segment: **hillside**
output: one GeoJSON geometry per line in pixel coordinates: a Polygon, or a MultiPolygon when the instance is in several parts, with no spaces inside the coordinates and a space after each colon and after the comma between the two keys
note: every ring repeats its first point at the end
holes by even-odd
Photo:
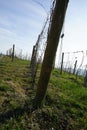
{"type": "Polygon", "coordinates": [[[32,89],[31,84],[31,79],[29,75],[29,61],[17,59],[15,59],[13,63],[9,57],[1,57],[0,60],[0,130],[87,130],[87,88],[84,88],[83,83],[83,77],[79,77],[78,76],[77,81],[75,76],[74,75],[63,72],[62,76],[61,74],[60,76],[59,70],[55,69],[53,70],[50,81],[49,83],[45,101],[43,107],[39,109],[32,112],[30,111],[31,109],[32,99],[33,99],[35,95],[38,78],[38,75],[37,77],[35,86],[34,90],[32,89]]]}

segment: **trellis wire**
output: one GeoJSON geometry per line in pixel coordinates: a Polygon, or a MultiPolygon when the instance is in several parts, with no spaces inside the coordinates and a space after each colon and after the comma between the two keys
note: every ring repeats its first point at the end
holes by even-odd
{"type": "Polygon", "coordinates": [[[87,53],[86,55],[87,51],[77,51],[75,52],[64,52],[64,57],[63,70],[67,71],[67,72],[71,71],[72,74],[73,72],[74,66],[76,61],[77,61],[76,72],[75,73],[80,75],[84,75],[85,68],[87,65],[87,63],[84,61],[87,61],[87,53]]]}

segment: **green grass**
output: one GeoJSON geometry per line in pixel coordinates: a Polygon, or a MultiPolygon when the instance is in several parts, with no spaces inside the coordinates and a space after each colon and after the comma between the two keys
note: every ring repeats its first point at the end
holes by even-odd
{"type": "Polygon", "coordinates": [[[5,92],[10,90],[10,87],[6,85],[0,85],[0,91],[5,91],[5,92]]]}
{"type": "Polygon", "coordinates": [[[50,104],[49,105],[53,106],[58,110],[56,111],[60,111],[61,115],[58,114],[60,113],[56,113],[57,115],[62,116],[63,113],[63,118],[67,120],[68,125],[66,129],[73,129],[78,130],[83,129],[83,130],[87,129],[87,125],[86,124],[87,120],[86,116],[87,118],[87,90],[85,87],[84,89],[83,82],[83,78],[81,77],[79,77],[77,81],[75,76],[71,74],[71,75],[66,74],[68,73],[64,73],[61,75],[58,74],[60,73],[56,70],[54,70],[52,74],[52,76],[50,80],[48,91],[48,95],[50,95],[50,97],[53,102],[50,104]]]}
{"type": "MultiPolygon", "coordinates": [[[[83,77],[79,76],[76,80],[76,76],[74,75],[63,72],[61,76],[59,70],[56,69],[52,71],[52,72],[46,95],[46,98],[44,102],[44,106],[40,109],[37,110],[32,113],[25,112],[23,115],[20,115],[14,118],[14,117],[11,118],[4,123],[0,123],[0,130],[11,130],[9,129],[16,130],[53,130],[51,129],[58,130],[87,130],[87,89],[83,85],[83,77]]],[[[38,80],[39,72],[38,70],[36,83],[35,85],[35,89],[33,90],[30,83],[31,79],[28,75],[29,71],[29,61],[19,59],[15,59],[13,63],[9,57],[3,57],[3,58],[0,63],[0,113],[4,113],[10,110],[13,110],[17,108],[22,107],[25,103],[28,98],[29,102],[30,103],[31,103],[33,98],[34,98],[36,91],[36,87],[38,80]]],[[[40,64],[39,69],[42,68],[40,64]]]]}

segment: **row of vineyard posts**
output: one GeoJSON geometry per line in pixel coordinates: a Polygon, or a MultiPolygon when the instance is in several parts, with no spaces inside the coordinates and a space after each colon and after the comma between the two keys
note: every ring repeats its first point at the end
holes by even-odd
{"type": "Polygon", "coordinates": [[[15,56],[15,44],[13,44],[13,47],[6,51],[6,55],[10,57],[13,63],[15,56]]]}
{"type": "MultiPolygon", "coordinates": [[[[41,106],[42,103],[43,105],[43,100],[44,100],[47,89],[47,88],[49,81],[50,77],[53,67],[53,65],[57,49],[59,42],[60,37],[62,28],[63,26],[64,21],[67,8],[69,0],[54,0],[53,3],[53,9],[51,13],[50,22],[48,30],[47,40],[47,44],[44,56],[42,65],[41,69],[40,76],[37,87],[36,95],[33,101],[33,106],[35,109],[41,106]]],[[[37,59],[38,55],[39,43],[43,34],[44,29],[46,25],[46,22],[39,36],[38,35],[38,39],[36,43],[33,47],[32,55],[30,65],[30,69],[32,80],[32,88],[34,88],[35,81],[38,65],[39,63],[37,59]]],[[[13,45],[13,49],[11,57],[12,57],[12,62],[14,61],[14,57],[15,45],[13,45]]],[[[60,74],[61,73],[62,75],[63,64],[64,52],[62,55],[61,70],[60,74]]],[[[75,73],[76,69],[77,61],[75,61],[75,64],[73,74],[75,73]]],[[[87,70],[86,72],[86,76],[85,81],[87,81],[87,70]]],[[[85,83],[86,85],[86,82],[85,83]]]]}
{"type": "MultiPolygon", "coordinates": [[[[39,56],[38,52],[40,47],[40,43],[44,35],[44,31],[46,27],[48,20],[48,15],[47,18],[45,22],[41,32],[38,36],[38,38],[36,43],[33,47],[31,59],[30,66],[30,70],[32,81],[32,86],[30,87],[34,88],[35,83],[36,75],[38,68],[39,63],[41,63],[42,57],[43,56],[39,56]]],[[[45,44],[46,44],[46,43],[45,42],[45,44]]]]}
{"type": "MultiPolygon", "coordinates": [[[[71,72],[71,69],[67,70],[65,69],[68,69],[63,67],[64,59],[64,51],[62,54],[61,65],[60,69],[60,73],[61,75],[63,71],[69,72],[69,76],[70,74],[71,73],[74,75],[76,75],[76,81],[79,75],[78,70],[79,72],[80,66],[81,68],[83,61],[77,70],[77,61],[78,63],[77,58],[74,62],[74,67],[72,69],[74,70],[71,72]]],[[[84,86],[87,87],[87,65],[85,69],[84,82],[84,86]]],[[[75,52],[73,53],[84,52],[82,51],[77,51],[79,52],[75,52]]]]}

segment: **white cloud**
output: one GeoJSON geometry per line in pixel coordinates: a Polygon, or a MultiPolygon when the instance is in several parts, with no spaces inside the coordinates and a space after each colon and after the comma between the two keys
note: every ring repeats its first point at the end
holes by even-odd
{"type": "Polygon", "coordinates": [[[9,30],[2,28],[0,28],[0,36],[5,37],[10,37],[8,36],[16,38],[17,37],[16,33],[13,32],[9,30]]]}

